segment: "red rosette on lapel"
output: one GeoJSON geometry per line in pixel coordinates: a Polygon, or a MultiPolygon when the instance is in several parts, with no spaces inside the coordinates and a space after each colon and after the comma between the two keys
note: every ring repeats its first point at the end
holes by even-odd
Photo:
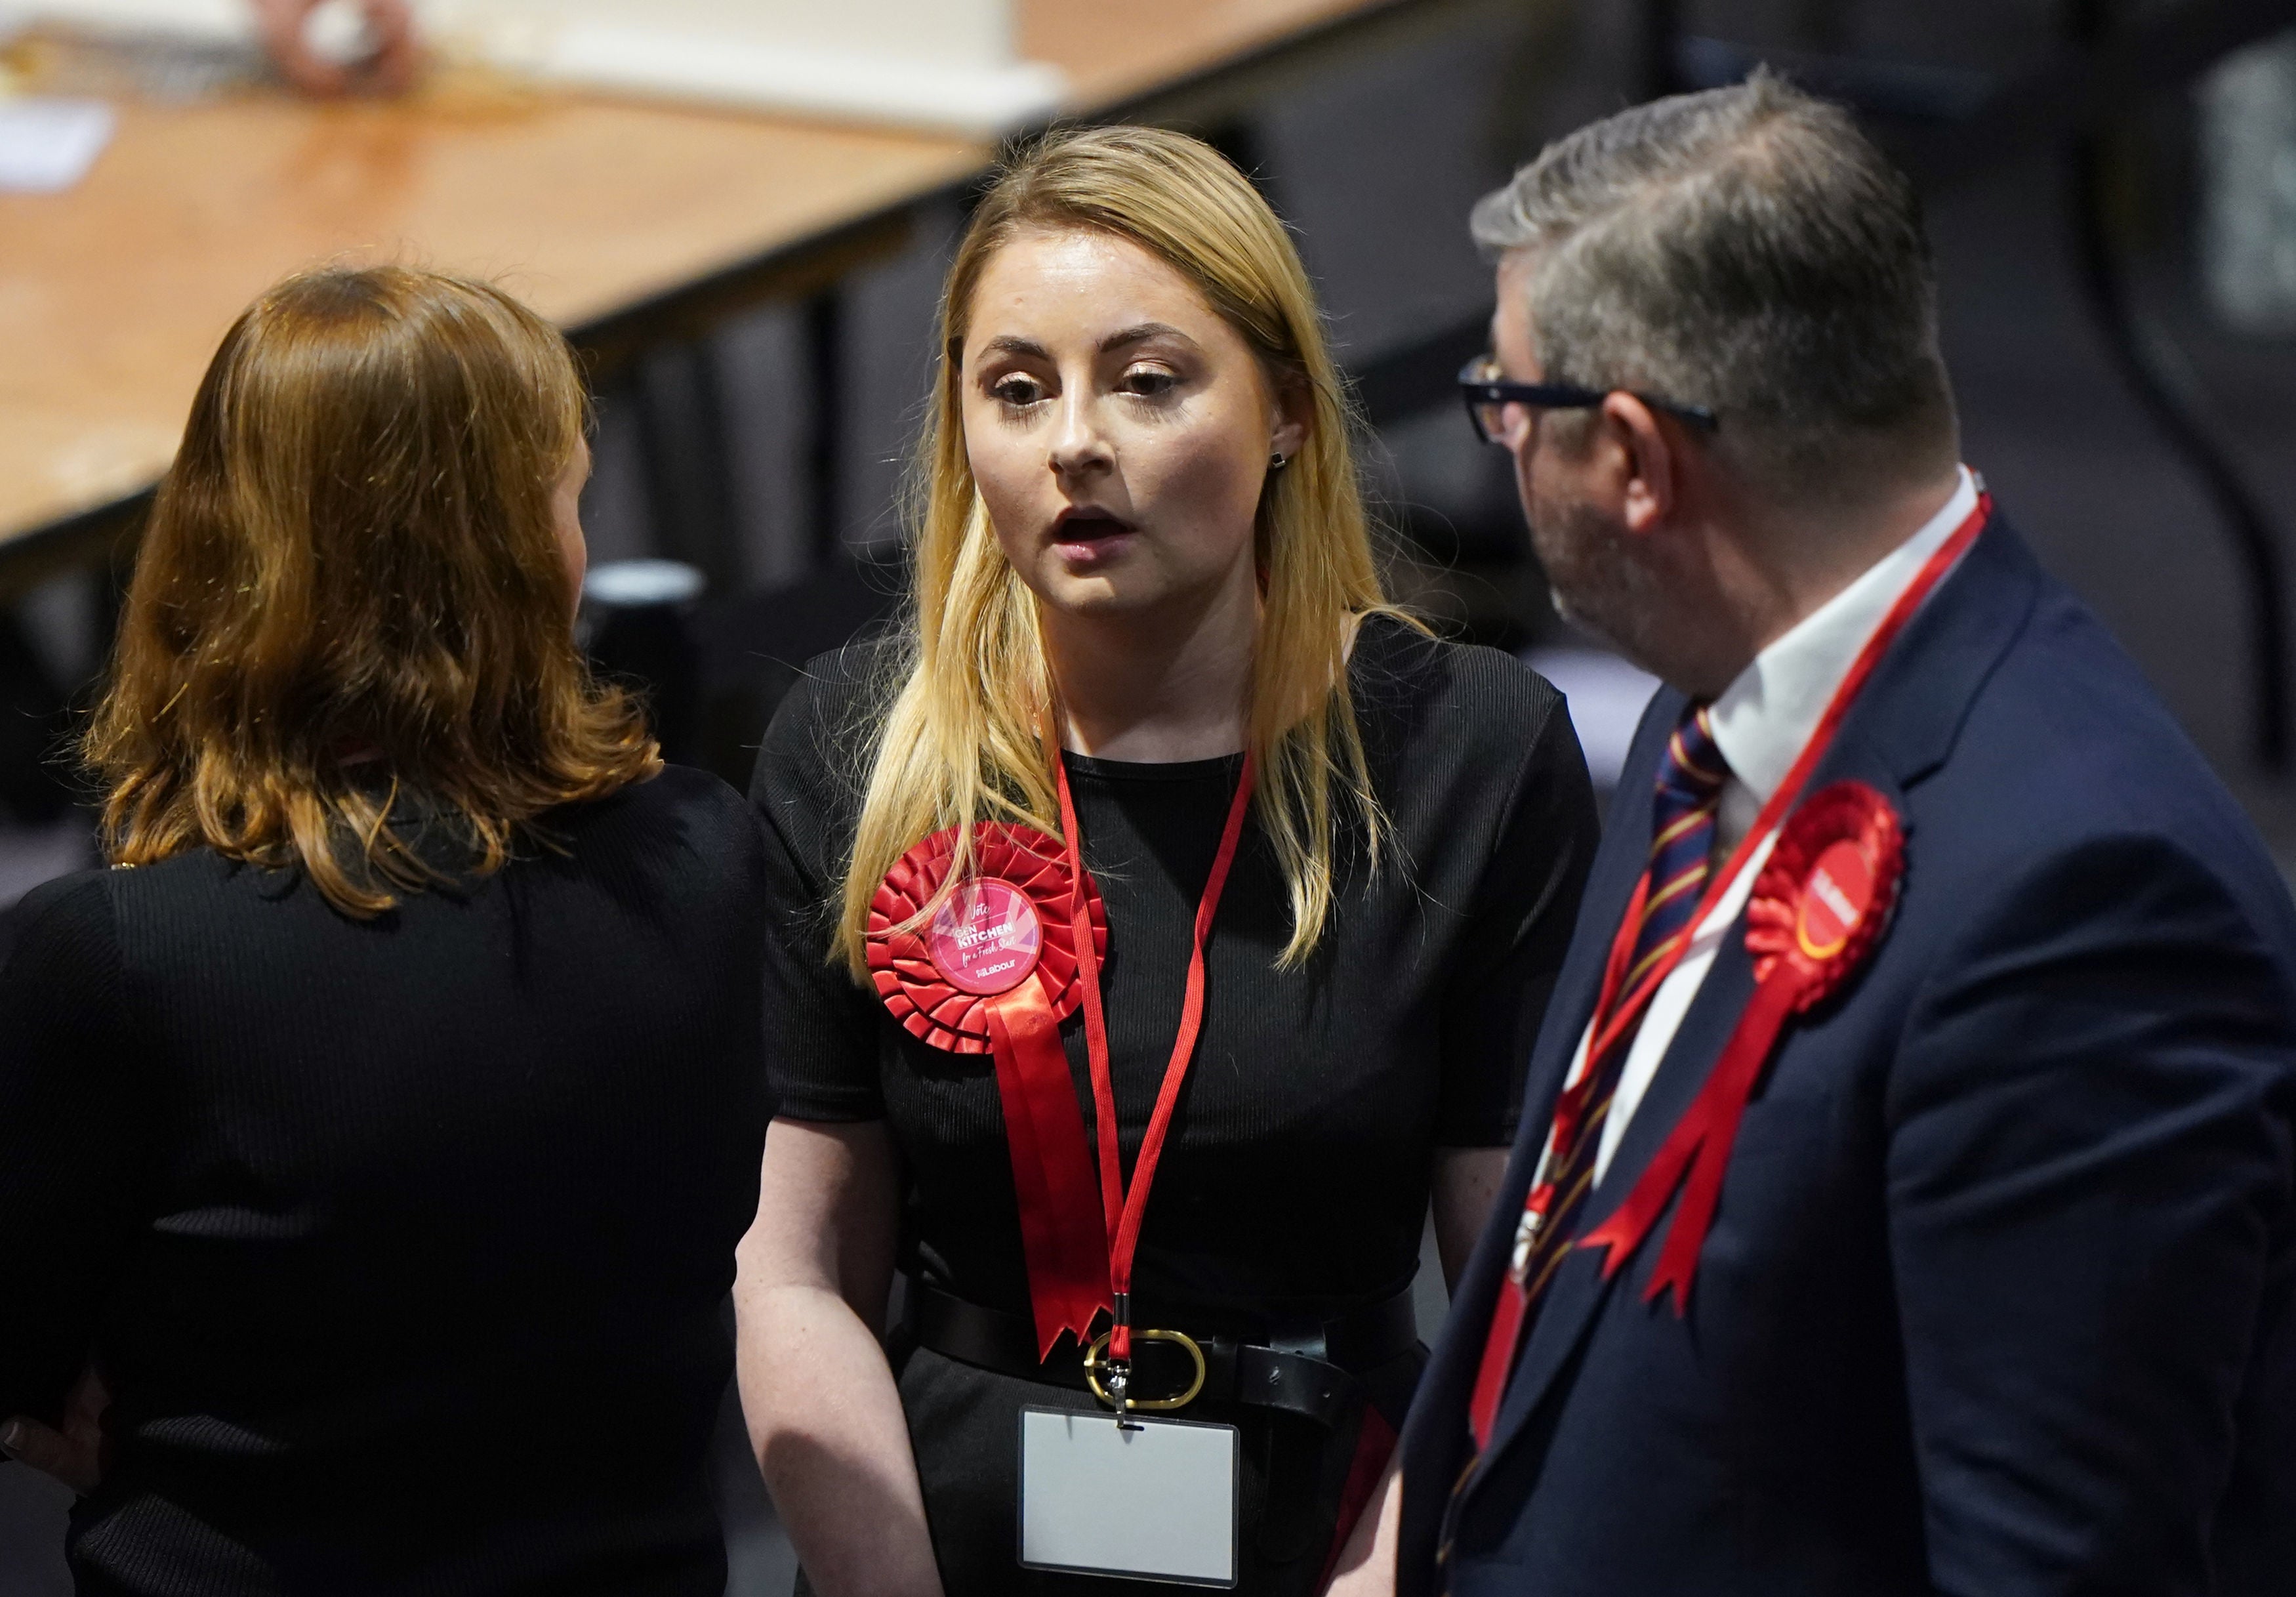
{"type": "Polygon", "coordinates": [[[1754,959],[1755,991],[1705,1083],[1618,1211],[1578,1244],[1605,1248],[1604,1276],[1620,1269],[1656,1223],[1678,1185],[1688,1180],[1644,1298],[1672,1289],[1677,1314],[1685,1313],[1701,1249],[1712,1221],[1740,1120],[1788,1021],[1840,992],[1879,943],[1894,910],[1903,870],[1903,828],[1895,810],[1878,791],[1862,783],[1843,780],[1816,793],[1788,820],[1753,889],[1747,910],[1746,944],[1754,959]]]}
{"type": "Polygon", "coordinates": [[[1878,791],[1862,783],[1843,780],[1823,789],[1798,810],[1764,867],[1749,903],[1746,939],[1759,984],[1778,977],[1781,962],[1792,967],[1797,993],[1796,1014],[1812,1008],[1838,992],[1879,943],[1894,910],[1903,868],[1903,831],[1896,812],[1878,791]]]}
{"type": "Polygon", "coordinates": [[[983,821],[974,827],[974,858],[967,873],[922,924],[910,925],[941,893],[954,866],[957,832],[949,828],[917,843],[889,871],[871,901],[865,946],[873,982],[890,1017],[925,1043],[953,1053],[992,1055],[1006,1131],[1041,1356],[1065,1329],[1082,1341],[1096,1312],[1111,1304],[1104,1221],[1076,1090],[1057,1027],[1082,1001],[1071,911],[1074,892],[1083,893],[1096,955],[1105,954],[1106,912],[1089,875],[1073,884],[1064,845],[1033,828],[983,821]]]}

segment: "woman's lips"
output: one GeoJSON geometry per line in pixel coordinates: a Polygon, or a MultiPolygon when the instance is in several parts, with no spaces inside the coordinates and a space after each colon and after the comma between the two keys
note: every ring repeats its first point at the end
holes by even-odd
{"type": "Polygon", "coordinates": [[[1130,524],[1105,513],[1066,513],[1056,522],[1051,537],[1056,549],[1068,560],[1086,562],[1111,554],[1134,530],[1130,524]]]}

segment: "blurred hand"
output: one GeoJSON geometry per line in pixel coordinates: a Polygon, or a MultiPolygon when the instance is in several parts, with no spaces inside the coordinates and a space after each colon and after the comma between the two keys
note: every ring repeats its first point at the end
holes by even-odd
{"type": "Polygon", "coordinates": [[[365,25],[369,54],[365,59],[347,63],[328,60],[315,51],[305,33],[309,16],[326,0],[251,0],[266,46],[288,80],[308,94],[332,96],[360,92],[389,94],[404,91],[412,84],[419,56],[409,0],[357,0],[365,25]]]}
{"type": "Polygon", "coordinates": [[[1324,1589],[1324,1597],[1394,1597],[1401,1497],[1398,1459],[1391,1456],[1369,1502],[1359,1516],[1338,1559],[1332,1578],[1324,1589]]]}
{"type": "Polygon", "coordinates": [[[62,1482],[84,1497],[94,1490],[102,1476],[102,1417],[110,1402],[108,1392],[92,1366],[82,1376],[68,1401],[62,1431],[20,1415],[0,1425],[0,1448],[12,1457],[62,1482]]]}
{"type": "Polygon", "coordinates": [[[1324,1597],[1392,1597],[1395,1590],[1395,1572],[1391,1560],[1384,1566],[1368,1562],[1337,1571],[1331,1583],[1324,1590],[1324,1597]]]}

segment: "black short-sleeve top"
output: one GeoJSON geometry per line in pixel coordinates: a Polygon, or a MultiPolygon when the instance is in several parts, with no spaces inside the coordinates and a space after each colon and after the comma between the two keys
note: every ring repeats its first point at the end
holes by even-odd
{"type": "MultiPolygon", "coordinates": [[[[1561,695],[1507,654],[1436,639],[1384,617],[1369,620],[1351,655],[1350,685],[1374,787],[1392,827],[1382,854],[1346,846],[1328,928],[1304,964],[1279,965],[1291,929],[1290,895],[1257,818],[1248,822],[1208,947],[1208,997],[1201,1037],[1147,1209],[1134,1276],[1141,1312],[1186,1310],[1227,1317],[1339,1313],[1402,1288],[1415,1266],[1435,1148],[1511,1142],[1527,1056],[1569,939],[1597,830],[1590,785],[1561,695]]],[[[904,1031],[831,954],[835,907],[887,687],[882,640],[814,660],[767,730],[750,793],[765,825],[772,908],[767,984],[767,1057],[783,1116],[819,1121],[887,1120],[904,1166],[903,1267],[961,1298],[1023,1314],[1029,1305],[1009,1157],[992,1059],[939,1050],[904,1031]]],[[[1167,764],[1122,762],[1067,755],[1085,860],[1106,903],[1111,935],[1102,978],[1121,1146],[1128,1177],[1156,1099],[1177,1033],[1194,915],[1240,773],[1241,757],[1167,764]]],[[[1083,1115],[1090,1119],[1088,1062],[1080,1015],[1062,1028],[1083,1115]]]]}
{"type": "Polygon", "coordinates": [[[256,869],[198,848],[139,868],[67,876],[27,898],[0,981],[0,1411],[53,1421],[91,1352],[111,1392],[104,1483],[74,1514],[78,1590],[127,1594],[443,1592],[718,1597],[726,1563],[707,1479],[708,1442],[733,1361],[720,1316],[736,1243],[756,1213],[758,1162],[771,1106],[756,1065],[763,1042],[755,983],[767,918],[757,823],[740,794],[706,773],[673,767],[603,798],[552,811],[495,875],[458,874],[365,921],[339,914],[299,871],[256,869]]]}

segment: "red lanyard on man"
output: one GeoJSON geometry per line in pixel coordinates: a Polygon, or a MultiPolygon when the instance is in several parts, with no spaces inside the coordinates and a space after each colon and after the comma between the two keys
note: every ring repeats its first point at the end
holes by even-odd
{"type": "MultiPolygon", "coordinates": [[[[1578,1077],[1560,1095],[1538,1174],[1525,1201],[1520,1235],[1534,1239],[1558,1197],[1547,1172],[1578,1143],[1606,1056],[1628,1041],[1654,994],[1688,955],[1697,932],[1784,824],[1870,676],[1924,600],[1972,544],[1991,514],[1990,496],[1980,494],[1977,506],[1920,570],[1859,652],[1798,757],[1721,871],[1713,876],[1673,947],[1621,994],[1651,887],[1647,868],[1639,882],[1611,946],[1578,1077]]],[[[1520,1348],[1546,1279],[1528,1280],[1519,1260],[1502,1280],[1469,1409],[1469,1423],[1478,1446],[1487,1446],[1520,1348]]],[[[1614,1250],[1612,1270],[1624,1261],[1614,1250]]]]}

